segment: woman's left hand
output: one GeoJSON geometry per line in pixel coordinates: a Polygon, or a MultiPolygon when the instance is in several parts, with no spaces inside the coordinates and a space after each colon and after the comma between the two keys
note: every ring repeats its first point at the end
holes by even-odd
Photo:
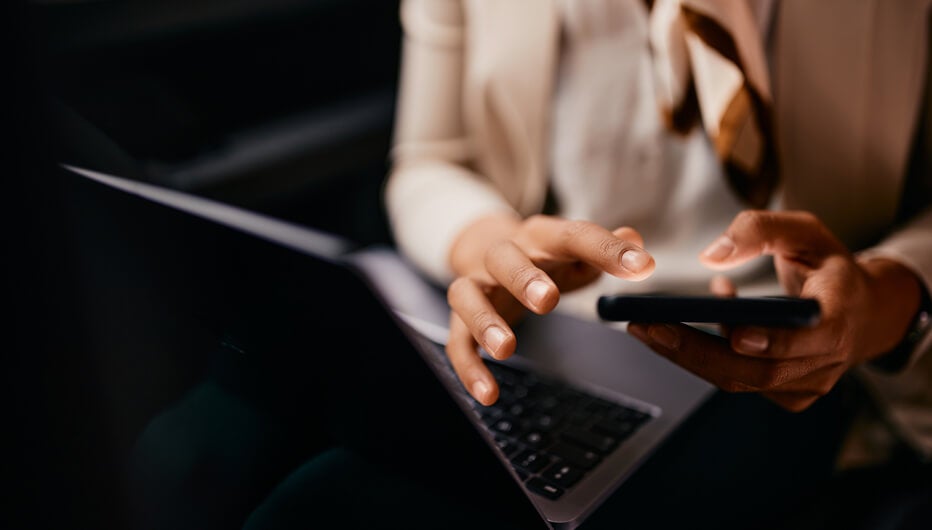
{"type": "Polygon", "coordinates": [[[816,298],[821,305],[821,318],[817,325],[808,328],[786,329],[741,326],[731,328],[725,337],[717,337],[685,325],[630,323],[628,331],[665,357],[726,391],[733,392],[759,392],[788,410],[802,411],[831,390],[839,379],[850,367],[888,352],[902,339],[919,305],[921,285],[915,274],[899,263],[885,259],[859,260],[812,214],[805,212],[778,212],[753,210],[740,213],[725,232],[701,254],[700,259],[709,267],[721,270],[732,268],[760,255],[772,255],[780,282],[789,295],[816,298]]]}

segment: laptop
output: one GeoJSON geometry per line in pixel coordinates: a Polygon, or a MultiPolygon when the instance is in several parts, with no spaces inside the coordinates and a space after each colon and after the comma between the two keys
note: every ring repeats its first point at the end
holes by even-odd
{"type": "Polygon", "coordinates": [[[199,326],[215,330],[244,351],[270,344],[298,345],[319,360],[318,370],[307,378],[326,400],[327,420],[340,440],[373,462],[453,498],[475,499],[475,509],[516,528],[572,529],[583,523],[715,389],[711,385],[657,355],[617,327],[558,313],[531,315],[515,327],[519,351],[507,361],[485,360],[503,388],[499,402],[487,408],[472,400],[453,373],[443,349],[449,311],[443,291],[422,276],[391,247],[359,247],[335,235],[179,191],[68,165],[77,202],[86,206],[82,218],[131,258],[112,267],[145,267],[146,279],[179,301],[169,317],[173,326],[199,326]]]}

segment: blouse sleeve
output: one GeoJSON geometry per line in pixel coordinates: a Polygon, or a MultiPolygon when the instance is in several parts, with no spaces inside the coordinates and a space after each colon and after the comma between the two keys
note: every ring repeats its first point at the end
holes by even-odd
{"type": "Polygon", "coordinates": [[[390,227],[399,250],[434,281],[446,285],[453,277],[447,257],[453,240],[466,225],[485,214],[515,211],[487,178],[474,171],[474,144],[465,124],[462,109],[466,78],[466,18],[459,0],[403,0],[400,11],[404,38],[390,170],[383,191],[390,227]]]}

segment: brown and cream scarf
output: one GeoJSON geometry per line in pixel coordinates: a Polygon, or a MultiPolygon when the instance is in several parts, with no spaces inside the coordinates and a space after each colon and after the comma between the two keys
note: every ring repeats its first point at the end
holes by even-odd
{"type": "Polygon", "coordinates": [[[772,115],[772,97],[765,48],[765,35],[773,0],[646,0],[649,11],[649,37],[659,98],[668,127],[684,133],[700,122],[709,136],[724,167],[729,183],[737,194],[751,207],[762,208],[767,205],[777,184],[777,168],[772,115]]]}

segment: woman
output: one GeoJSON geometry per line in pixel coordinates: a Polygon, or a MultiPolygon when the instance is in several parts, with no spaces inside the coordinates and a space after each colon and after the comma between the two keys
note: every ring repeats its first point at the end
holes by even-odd
{"type": "MultiPolygon", "coordinates": [[[[816,329],[791,332],[735,328],[728,347],[681,327],[633,325],[630,332],[725,389],[761,391],[789,410],[802,410],[850,367],[884,355],[900,343],[919,311],[921,296],[932,284],[932,218],[925,148],[918,141],[925,74],[928,2],[905,2],[879,8],[884,16],[865,20],[869,2],[850,6],[846,21],[832,7],[790,2],[654,2],[652,9],[640,2],[465,2],[409,1],[401,10],[407,33],[393,169],[387,185],[387,203],[399,247],[438,282],[449,285],[453,312],[448,353],[467,389],[484,404],[495,401],[496,384],[475,353],[477,343],[500,359],[512,354],[516,343],[508,321],[525,308],[542,314],[555,308],[561,295],[608,275],[632,281],[680,267],[661,286],[682,278],[697,285],[712,277],[706,268],[725,271],[768,253],[787,292],[818,297],[826,314],[816,329]],[[652,33],[658,17],[676,17],[686,42],[708,38],[689,16],[656,12],[673,9],[752,37],[735,38],[748,87],[761,83],[752,99],[765,103],[760,122],[774,117],[776,133],[761,159],[773,148],[781,181],[765,199],[729,191],[722,181],[732,173],[716,160],[720,137],[708,142],[710,126],[693,128],[682,137],[662,124],[665,84],[648,46],[668,39],[655,49],[677,55],[672,31],[652,33]],[[844,24],[876,35],[870,61],[860,61],[868,43],[836,40],[824,29],[844,24]],[[712,347],[716,359],[707,366],[692,365],[689,349],[712,347]],[[638,231],[648,235],[646,248],[675,258],[662,261],[647,255],[638,231]],[[724,234],[700,255],[695,245],[708,245],[717,231],[724,234]],[[881,130],[848,130],[861,123],[881,130]],[[900,200],[903,187],[919,191],[900,200]],[[558,206],[548,209],[548,190],[558,206]],[[753,66],[768,55],[768,64],[753,66]]],[[[714,118],[712,87],[701,110],[703,122],[714,118]]],[[[698,53],[684,75],[702,78],[698,53]]],[[[612,290],[637,288],[620,282],[609,284],[612,290]]],[[[670,98],[672,108],[690,100],[670,98]]]]}
{"type": "Polygon", "coordinates": [[[930,404],[932,334],[927,332],[928,293],[932,285],[932,176],[930,161],[929,1],[853,2],[666,0],[495,1],[409,0],[402,4],[405,44],[393,164],[385,192],[388,210],[398,247],[431,278],[447,288],[452,311],[447,354],[465,388],[484,405],[497,400],[497,384],[477,354],[478,345],[500,360],[514,353],[517,342],[511,326],[527,310],[543,314],[558,308],[593,316],[596,296],[608,292],[706,288],[723,295],[772,291],[767,282],[790,294],[817,297],[824,313],[819,325],[790,331],[738,326],[722,339],[683,326],[632,324],[627,330],[662,355],[727,391],[761,395],[788,411],[808,411],[847,374],[858,373],[889,410],[914,450],[932,454],[932,433],[920,431],[907,406],[930,404]]]}

